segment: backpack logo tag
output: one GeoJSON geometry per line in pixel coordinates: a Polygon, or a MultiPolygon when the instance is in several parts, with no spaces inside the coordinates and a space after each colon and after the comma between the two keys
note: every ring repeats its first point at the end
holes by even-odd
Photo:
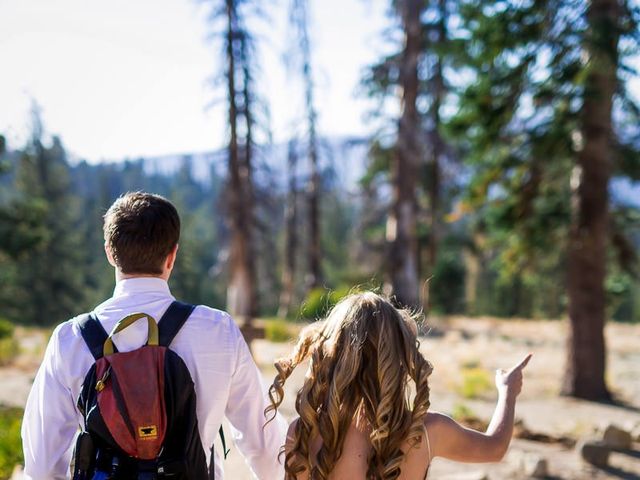
{"type": "Polygon", "coordinates": [[[138,434],[141,439],[153,439],[157,438],[158,434],[157,427],[156,425],[150,425],[152,426],[147,426],[139,427],[138,430],[138,434]]]}

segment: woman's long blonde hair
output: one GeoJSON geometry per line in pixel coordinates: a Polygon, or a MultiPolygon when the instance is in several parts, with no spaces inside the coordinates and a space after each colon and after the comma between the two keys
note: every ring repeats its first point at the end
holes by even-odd
{"type": "Polygon", "coordinates": [[[370,428],[371,455],[368,460],[368,479],[397,479],[404,455],[401,445],[416,446],[422,441],[424,419],[430,404],[428,379],[433,367],[419,352],[414,319],[409,312],[395,308],[391,303],[375,293],[368,292],[349,295],[333,308],[326,320],[314,323],[304,329],[292,354],[275,362],[277,373],[269,392],[272,405],[264,413],[275,412],[282,402],[286,380],[300,363],[309,357],[310,365],[303,385],[298,393],[295,406],[299,417],[285,460],[286,479],[294,479],[306,469],[311,480],[326,480],[341,455],[347,431],[357,415],[363,415],[370,428]],[[322,446],[315,456],[310,450],[310,440],[318,435],[322,438],[322,446]],[[409,378],[415,383],[415,396],[410,401],[409,378]]]}

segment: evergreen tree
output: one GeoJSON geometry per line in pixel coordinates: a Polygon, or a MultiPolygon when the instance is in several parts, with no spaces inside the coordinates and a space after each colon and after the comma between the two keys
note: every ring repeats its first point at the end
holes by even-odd
{"type": "Polygon", "coordinates": [[[215,261],[214,257],[215,247],[220,243],[217,237],[218,229],[218,223],[210,220],[216,215],[212,198],[213,188],[207,188],[199,181],[194,178],[192,167],[192,160],[191,156],[185,156],[172,184],[168,197],[175,205],[181,217],[181,233],[178,257],[170,280],[172,291],[176,297],[195,304],[221,305],[222,300],[211,287],[210,272],[215,261]]]}
{"type": "Polygon", "coordinates": [[[612,173],[623,174],[624,158],[638,159],[638,146],[623,128],[625,121],[639,112],[627,95],[624,80],[624,52],[619,45],[637,44],[636,12],[625,2],[593,0],[589,2],[562,0],[527,2],[489,2],[473,0],[465,2],[461,10],[467,45],[467,63],[474,75],[459,100],[460,112],[451,124],[453,132],[460,133],[469,164],[474,170],[469,197],[470,207],[480,208],[488,234],[501,248],[503,274],[522,272],[539,273],[550,266],[544,262],[555,255],[556,263],[566,267],[571,331],[567,348],[568,358],[563,393],[589,399],[608,399],[610,395],[605,383],[605,350],[603,332],[605,316],[605,280],[611,225],[609,211],[611,203],[607,193],[612,173]]]}
{"type": "MultiPolygon", "coordinates": [[[[36,248],[43,239],[45,235],[42,225],[44,210],[44,205],[36,199],[25,199],[17,200],[10,194],[0,200],[0,247],[0,262],[4,263],[17,258],[22,254],[36,248]],[[2,261],[3,254],[6,258],[2,261]]],[[[13,169],[12,163],[4,158],[8,155],[5,137],[0,134],[0,175],[7,174],[13,169]]]]}
{"type": "Polygon", "coordinates": [[[45,234],[37,249],[28,251],[16,261],[16,284],[12,297],[5,300],[11,311],[11,317],[27,323],[42,325],[51,325],[65,320],[86,308],[83,243],[79,230],[79,202],[70,190],[70,175],[65,152],[59,138],[54,137],[50,147],[43,145],[43,129],[38,110],[34,106],[32,138],[20,157],[17,175],[17,190],[20,199],[38,202],[43,206],[43,227],[45,234]]]}
{"type": "Polygon", "coordinates": [[[253,156],[255,143],[255,124],[253,72],[255,61],[253,54],[252,38],[246,24],[246,8],[251,7],[253,3],[247,0],[224,0],[212,2],[214,6],[214,19],[223,25],[221,33],[222,40],[228,111],[229,136],[228,151],[228,181],[225,193],[225,204],[230,234],[229,245],[228,268],[227,308],[232,314],[248,321],[257,314],[258,304],[258,295],[256,261],[256,226],[254,174],[253,156]]]}
{"type": "Polygon", "coordinates": [[[282,288],[278,312],[278,316],[283,317],[287,317],[291,312],[291,306],[294,293],[294,286],[296,267],[296,257],[298,245],[298,199],[297,170],[298,154],[296,150],[297,144],[296,140],[290,140],[288,147],[287,167],[288,183],[288,187],[285,210],[285,242],[282,271],[282,288]]]}
{"type": "Polygon", "coordinates": [[[420,164],[423,157],[420,121],[417,104],[419,88],[418,66],[423,44],[423,34],[420,19],[424,10],[421,0],[404,0],[399,3],[399,14],[401,18],[405,39],[399,67],[399,82],[402,93],[401,108],[396,149],[391,166],[391,174],[393,189],[393,202],[387,223],[387,237],[389,244],[389,254],[387,260],[387,270],[390,275],[390,283],[394,296],[399,304],[411,307],[419,307],[419,273],[418,258],[416,182],[418,178],[420,164]]]}
{"type": "Polygon", "coordinates": [[[310,172],[306,190],[307,197],[308,233],[308,272],[306,282],[307,289],[312,289],[321,286],[323,282],[321,263],[322,255],[320,222],[321,176],[319,162],[319,144],[317,136],[317,115],[314,98],[314,87],[309,28],[308,0],[292,0],[291,9],[291,21],[296,31],[299,44],[299,61],[304,85],[306,120],[306,148],[309,161],[310,172]]]}
{"type": "Polygon", "coordinates": [[[450,87],[445,74],[446,68],[452,66],[459,46],[451,37],[449,23],[457,8],[456,3],[443,0],[425,1],[396,0],[392,3],[394,16],[399,19],[403,42],[402,50],[387,56],[368,70],[363,81],[369,95],[380,100],[380,111],[384,111],[389,99],[401,96],[400,116],[396,133],[385,127],[373,145],[372,154],[382,155],[379,160],[374,159],[370,173],[381,173],[390,177],[393,193],[387,225],[388,252],[386,262],[390,288],[400,303],[418,307],[424,302],[429,303],[427,298],[420,298],[419,290],[420,278],[433,275],[438,259],[438,245],[443,234],[442,217],[444,198],[451,186],[444,184],[443,163],[452,160],[452,152],[442,132],[444,106],[450,87]],[[426,250],[426,262],[422,261],[422,250],[426,250]]]}

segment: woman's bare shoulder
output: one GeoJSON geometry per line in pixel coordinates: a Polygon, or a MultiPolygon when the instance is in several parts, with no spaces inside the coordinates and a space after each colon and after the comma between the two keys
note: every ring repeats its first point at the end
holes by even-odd
{"type": "Polygon", "coordinates": [[[447,415],[440,412],[435,411],[428,411],[425,417],[424,423],[427,430],[440,430],[445,429],[456,423],[451,417],[447,415]]]}

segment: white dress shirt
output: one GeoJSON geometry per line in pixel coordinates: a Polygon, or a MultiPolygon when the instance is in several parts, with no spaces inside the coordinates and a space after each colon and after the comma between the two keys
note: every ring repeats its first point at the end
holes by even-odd
{"type": "MultiPolygon", "coordinates": [[[[264,410],[268,402],[261,375],[237,326],[227,313],[204,306],[197,306],[170,346],[184,361],[194,382],[197,399],[197,415],[200,437],[209,461],[211,445],[219,446],[218,431],[224,416],[229,420],[236,445],[245,458],[257,478],[267,480],[283,479],[284,470],[278,459],[278,453],[286,438],[286,422],[279,416],[265,427],[264,410]]],[[[93,358],[80,333],[76,318],[58,326],[52,334],[42,363],[33,384],[25,409],[22,431],[26,478],[38,480],[63,479],[69,478],[69,467],[75,436],[83,420],[76,406],[84,377],[94,362],[93,358]]],[[[144,312],[159,320],[174,299],[166,282],[160,278],[138,277],[118,281],[113,296],[93,310],[106,331],[110,332],[118,320],[131,313],[144,312]]],[[[147,338],[147,322],[139,321],[114,336],[114,342],[119,351],[129,351],[143,345],[147,338]]],[[[222,478],[222,462],[215,453],[216,480],[222,478]]]]}

